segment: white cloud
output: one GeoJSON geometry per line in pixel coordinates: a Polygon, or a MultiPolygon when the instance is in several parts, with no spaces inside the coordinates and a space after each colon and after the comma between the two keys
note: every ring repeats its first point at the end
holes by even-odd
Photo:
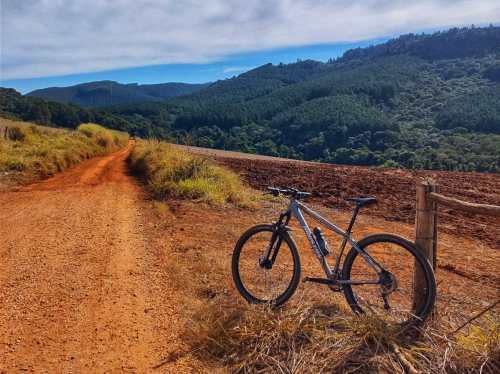
{"type": "Polygon", "coordinates": [[[231,66],[223,69],[223,73],[241,72],[250,70],[256,67],[254,66],[231,66]]]}
{"type": "Polygon", "coordinates": [[[500,2],[496,0],[423,0],[412,2],[405,0],[328,1],[324,0],[200,0],[1,0],[1,71],[3,79],[25,78],[88,72],[147,65],[174,63],[201,63],[221,59],[230,54],[288,46],[364,40],[400,33],[438,27],[495,22],[500,21],[500,2]]]}

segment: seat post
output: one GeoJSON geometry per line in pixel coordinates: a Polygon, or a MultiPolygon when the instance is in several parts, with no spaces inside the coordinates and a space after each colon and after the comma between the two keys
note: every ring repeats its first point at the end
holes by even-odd
{"type": "Polygon", "coordinates": [[[346,231],[347,234],[350,234],[353,226],[355,222],[357,216],[360,208],[359,205],[356,204],[356,205],[353,211],[353,216],[352,214],[351,220],[348,227],[346,231]]]}

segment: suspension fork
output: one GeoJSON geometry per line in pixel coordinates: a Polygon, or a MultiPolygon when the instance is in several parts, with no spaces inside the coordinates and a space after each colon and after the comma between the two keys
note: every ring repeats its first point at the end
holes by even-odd
{"type": "Polygon", "coordinates": [[[282,241],[282,237],[280,234],[282,231],[287,230],[287,226],[291,218],[291,212],[287,211],[288,212],[281,213],[279,218],[274,225],[274,230],[271,237],[270,242],[263,257],[260,260],[260,265],[268,269],[271,269],[277,257],[282,241]]]}

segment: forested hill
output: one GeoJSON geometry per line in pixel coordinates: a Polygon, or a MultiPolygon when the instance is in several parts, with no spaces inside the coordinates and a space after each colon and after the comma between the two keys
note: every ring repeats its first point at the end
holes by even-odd
{"type": "Polygon", "coordinates": [[[197,92],[160,102],[120,105],[92,112],[140,136],[155,136],[196,145],[302,159],[345,164],[376,165],[415,168],[500,172],[500,27],[462,28],[432,34],[406,35],[376,46],[348,51],[341,58],[324,63],[308,60],[291,64],[265,65],[234,78],[216,82],[197,92]]]}
{"type": "Polygon", "coordinates": [[[429,35],[405,35],[378,46],[348,51],[342,58],[324,63],[313,61],[299,61],[293,64],[265,65],[234,78],[218,82],[193,94],[172,99],[165,103],[122,106],[111,111],[158,135],[203,146],[303,159],[348,164],[401,166],[411,168],[459,170],[500,171],[500,27],[454,29],[429,35]]]}
{"type": "Polygon", "coordinates": [[[143,85],[135,84],[122,84],[112,81],[98,81],[66,87],[54,87],[36,90],[29,93],[27,95],[41,98],[57,102],[77,104],[84,107],[101,107],[119,104],[162,100],[173,97],[192,93],[206,87],[208,84],[165,83],[161,84],[147,84],[143,85]]]}
{"type": "Polygon", "coordinates": [[[498,28],[492,26],[487,28],[481,28],[461,29],[457,28],[451,29],[445,32],[439,32],[432,34],[408,34],[379,45],[363,48],[352,49],[346,52],[341,60],[349,60],[361,58],[374,58],[383,56],[394,55],[407,54],[431,61],[439,60],[463,58],[478,57],[483,57],[490,54],[498,53],[500,49],[498,28]]]}

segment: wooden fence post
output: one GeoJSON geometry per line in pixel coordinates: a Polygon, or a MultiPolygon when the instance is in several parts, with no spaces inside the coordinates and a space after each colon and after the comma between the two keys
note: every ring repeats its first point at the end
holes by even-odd
{"type": "MultiPolygon", "coordinates": [[[[438,187],[434,181],[429,179],[429,180],[418,182],[416,188],[416,220],[415,227],[416,233],[416,238],[415,242],[418,248],[424,255],[428,259],[434,270],[436,269],[437,249],[437,205],[434,201],[430,199],[429,194],[438,192],[438,187]]],[[[414,308],[422,303],[425,296],[423,293],[425,282],[424,276],[417,266],[415,266],[414,279],[414,308]]]]}

